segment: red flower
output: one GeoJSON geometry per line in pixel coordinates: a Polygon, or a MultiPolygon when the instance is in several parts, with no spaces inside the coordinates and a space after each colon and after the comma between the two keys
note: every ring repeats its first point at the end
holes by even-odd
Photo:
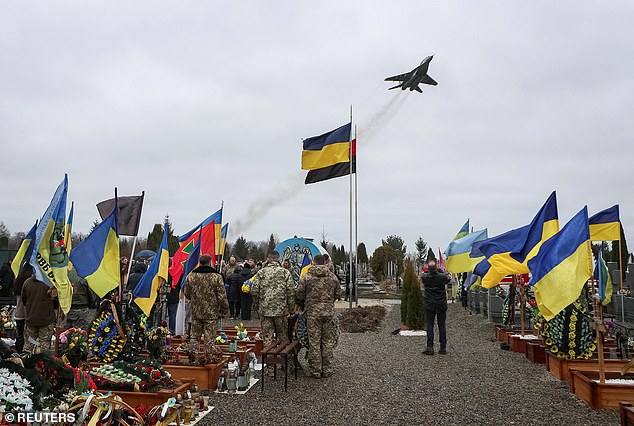
{"type": "Polygon", "coordinates": [[[154,370],[153,369],[152,367],[148,367],[144,370],[148,373],[150,373],[154,370]]]}
{"type": "Polygon", "coordinates": [[[152,374],[152,378],[155,379],[157,379],[161,377],[161,372],[159,371],[154,371],[152,374]]]}

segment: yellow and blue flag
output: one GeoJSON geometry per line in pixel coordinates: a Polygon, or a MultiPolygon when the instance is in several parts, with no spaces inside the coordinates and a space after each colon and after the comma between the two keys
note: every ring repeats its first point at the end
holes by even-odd
{"type": "Polygon", "coordinates": [[[486,258],[478,263],[474,269],[474,273],[482,278],[482,287],[487,288],[494,288],[506,275],[528,273],[527,261],[536,255],[542,243],[557,233],[559,229],[556,193],[553,191],[547,200],[530,223],[520,228],[512,230],[497,236],[475,243],[470,256],[476,258],[482,256],[486,258]]]}
{"type": "Polygon", "coordinates": [[[454,238],[454,241],[464,237],[468,235],[469,233],[469,225],[470,227],[469,219],[467,219],[467,220],[463,226],[462,226],[457,234],[454,238]]]}
{"type": "Polygon", "coordinates": [[[72,251],[70,259],[79,276],[86,279],[91,289],[101,298],[111,291],[120,286],[120,263],[117,208],[114,208],[110,214],[72,251]]]}
{"type": "Polygon", "coordinates": [[[303,170],[309,170],[305,180],[305,184],[314,183],[334,178],[348,175],[355,172],[356,164],[356,143],[351,136],[352,123],[348,123],[336,129],[318,136],[308,138],[303,141],[303,148],[301,161],[303,170]]]}
{"type": "Polygon", "coordinates": [[[161,285],[168,280],[169,255],[168,244],[168,224],[165,222],[162,241],[157,253],[149,267],[133,291],[134,301],[148,317],[156,300],[161,285]]]}
{"type": "Polygon", "coordinates": [[[24,265],[29,262],[32,254],[37,226],[38,222],[36,221],[34,225],[28,232],[23,239],[19,248],[12,262],[11,267],[13,273],[16,278],[22,270],[24,265]]]}
{"type": "Polygon", "coordinates": [[[72,248],[72,241],[71,237],[72,229],[72,225],[74,213],[74,202],[72,202],[67,222],[66,223],[64,237],[64,241],[66,246],[66,250],[69,256],[71,252],[72,248]]]}
{"type": "Polygon", "coordinates": [[[606,263],[603,255],[605,247],[605,243],[603,241],[598,252],[594,273],[594,275],[598,282],[598,292],[603,305],[608,305],[611,301],[613,290],[613,283],[606,263]]]}
{"type": "Polygon", "coordinates": [[[478,258],[471,258],[471,254],[474,243],[487,239],[487,228],[474,232],[466,236],[451,242],[445,252],[446,257],[445,264],[447,271],[451,273],[460,273],[473,271],[474,266],[482,259],[478,258]]]}
{"type": "Polygon", "coordinates": [[[229,224],[228,223],[224,225],[223,225],[221,230],[220,237],[220,241],[219,254],[220,256],[224,256],[228,231],[229,224]]]}
{"type": "Polygon", "coordinates": [[[561,230],[542,244],[537,255],[527,262],[531,277],[530,283],[533,287],[537,304],[546,320],[550,320],[579,297],[584,285],[592,275],[592,254],[588,222],[587,207],[585,207],[574,216],[561,230]]]}
{"type": "Polygon", "coordinates": [[[590,237],[592,241],[616,241],[621,239],[621,226],[619,214],[619,205],[616,205],[597,213],[589,218],[590,237]]]}
{"type": "Polygon", "coordinates": [[[56,286],[60,307],[65,314],[69,311],[72,301],[72,286],[68,277],[69,258],[64,241],[64,234],[66,218],[66,209],[68,186],[68,178],[66,174],[64,179],[59,185],[47,209],[38,224],[35,236],[33,252],[29,262],[33,266],[36,279],[50,286],[56,286]]]}
{"type": "Polygon", "coordinates": [[[302,263],[300,271],[300,278],[304,276],[312,266],[311,260],[308,253],[305,253],[302,263]]]}

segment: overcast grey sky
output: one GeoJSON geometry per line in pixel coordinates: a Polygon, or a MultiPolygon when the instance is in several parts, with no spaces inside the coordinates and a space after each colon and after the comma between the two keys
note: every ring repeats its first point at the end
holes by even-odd
{"type": "Polygon", "coordinates": [[[359,132],[359,238],[372,250],[389,234],[402,235],[411,251],[419,235],[436,247],[445,247],[468,217],[475,228],[488,227],[491,236],[528,223],[552,190],[557,190],[561,225],[587,203],[591,214],[619,202],[626,234],[634,236],[634,203],[632,199],[634,112],[634,3],[627,1],[530,1],[434,1],[209,2],[131,1],[5,1],[0,6],[0,142],[2,157],[0,218],[13,232],[26,231],[43,212],[65,171],[69,174],[69,201],[76,201],[74,231],[86,232],[98,215],[94,204],[112,196],[115,185],[122,196],[147,192],[140,233],[145,234],[168,213],[177,233],[184,233],[225,202],[225,222],[241,221],[245,238],[261,241],[274,231],[281,239],[295,235],[319,238],[324,226],[330,240],[348,246],[348,179],[342,178],[305,187],[300,169],[301,140],[346,124],[352,103],[359,132]],[[424,94],[389,91],[385,77],[410,70],[429,54],[435,54],[428,73],[440,84],[424,88],[424,94]],[[248,220],[249,207],[259,216],[253,223],[248,220]],[[270,196],[278,201],[264,214],[270,196]]]}

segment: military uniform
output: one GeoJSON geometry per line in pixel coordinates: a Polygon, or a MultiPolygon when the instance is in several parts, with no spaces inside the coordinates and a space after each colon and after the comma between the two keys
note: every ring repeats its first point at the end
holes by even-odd
{"type": "Polygon", "coordinates": [[[190,301],[191,311],[191,321],[190,350],[193,355],[199,353],[200,339],[204,332],[204,343],[206,348],[214,342],[215,338],[215,329],[218,318],[227,314],[228,310],[228,303],[223,281],[221,275],[215,272],[215,269],[207,265],[202,265],[197,268],[187,277],[184,288],[184,295],[190,301]]]}
{"type": "Polygon", "coordinates": [[[95,310],[93,309],[94,299],[93,293],[88,286],[86,280],[78,276],[75,269],[71,269],[68,274],[70,282],[73,286],[73,294],[71,307],[69,311],[66,315],[66,329],[74,327],[89,331],[95,316],[95,310]]]}
{"type": "Polygon", "coordinates": [[[251,290],[251,294],[258,306],[258,311],[261,319],[262,335],[265,346],[272,342],[274,331],[278,341],[279,340],[288,342],[288,331],[287,314],[293,312],[295,304],[294,289],[294,285],[291,273],[280,265],[279,262],[270,262],[256,273],[252,280],[253,284],[251,290]]]}
{"type": "Polygon", "coordinates": [[[301,279],[296,292],[296,297],[299,304],[304,306],[306,314],[309,345],[308,360],[311,374],[315,377],[328,376],[332,374],[332,367],[334,347],[336,342],[336,337],[333,322],[334,312],[334,302],[341,298],[340,280],[324,265],[313,265],[301,279]]]}

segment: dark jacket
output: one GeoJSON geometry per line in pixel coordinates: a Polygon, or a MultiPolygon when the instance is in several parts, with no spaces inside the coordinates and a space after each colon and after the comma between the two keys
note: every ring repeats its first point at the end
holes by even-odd
{"type": "Polygon", "coordinates": [[[142,262],[137,262],[132,268],[131,274],[128,276],[128,280],[126,285],[126,289],[130,292],[132,292],[136,286],[140,281],[142,277],[147,270],[147,265],[142,262]]]}
{"type": "Polygon", "coordinates": [[[9,261],[0,267],[0,282],[1,286],[0,291],[0,296],[4,297],[8,297],[12,296],[15,277],[12,270],[9,261]]]}
{"type": "Polygon", "coordinates": [[[241,279],[243,283],[253,277],[253,274],[252,269],[245,265],[242,269],[240,273],[240,279],[241,279]]]}
{"type": "Polygon", "coordinates": [[[42,327],[47,326],[56,322],[56,318],[57,298],[53,299],[49,296],[49,291],[53,287],[48,287],[45,283],[36,280],[34,276],[24,282],[21,295],[21,299],[25,306],[26,312],[26,325],[33,327],[42,327]]]}
{"type": "Polygon", "coordinates": [[[421,279],[425,289],[425,309],[446,309],[447,307],[446,293],[447,285],[450,281],[449,275],[436,270],[434,271],[427,271],[423,273],[421,279]]]}
{"type": "Polygon", "coordinates": [[[179,303],[180,299],[180,287],[179,289],[177,285],[175,288],[172,288],[172,279],[171,275],[168,275],[168,281],[167,283],[170,290],[167,297],[167,304],[170,305],[176,305],[179,303]]]}
{"type": "Polygon", "coordinates": [[[232,302],[236,302],[240,300],[241,288],[245,280],[242,279],[242,275],[238,272],[234,272],[227,276],[226,282],[228,289],[228,300],[232,302]]]}

